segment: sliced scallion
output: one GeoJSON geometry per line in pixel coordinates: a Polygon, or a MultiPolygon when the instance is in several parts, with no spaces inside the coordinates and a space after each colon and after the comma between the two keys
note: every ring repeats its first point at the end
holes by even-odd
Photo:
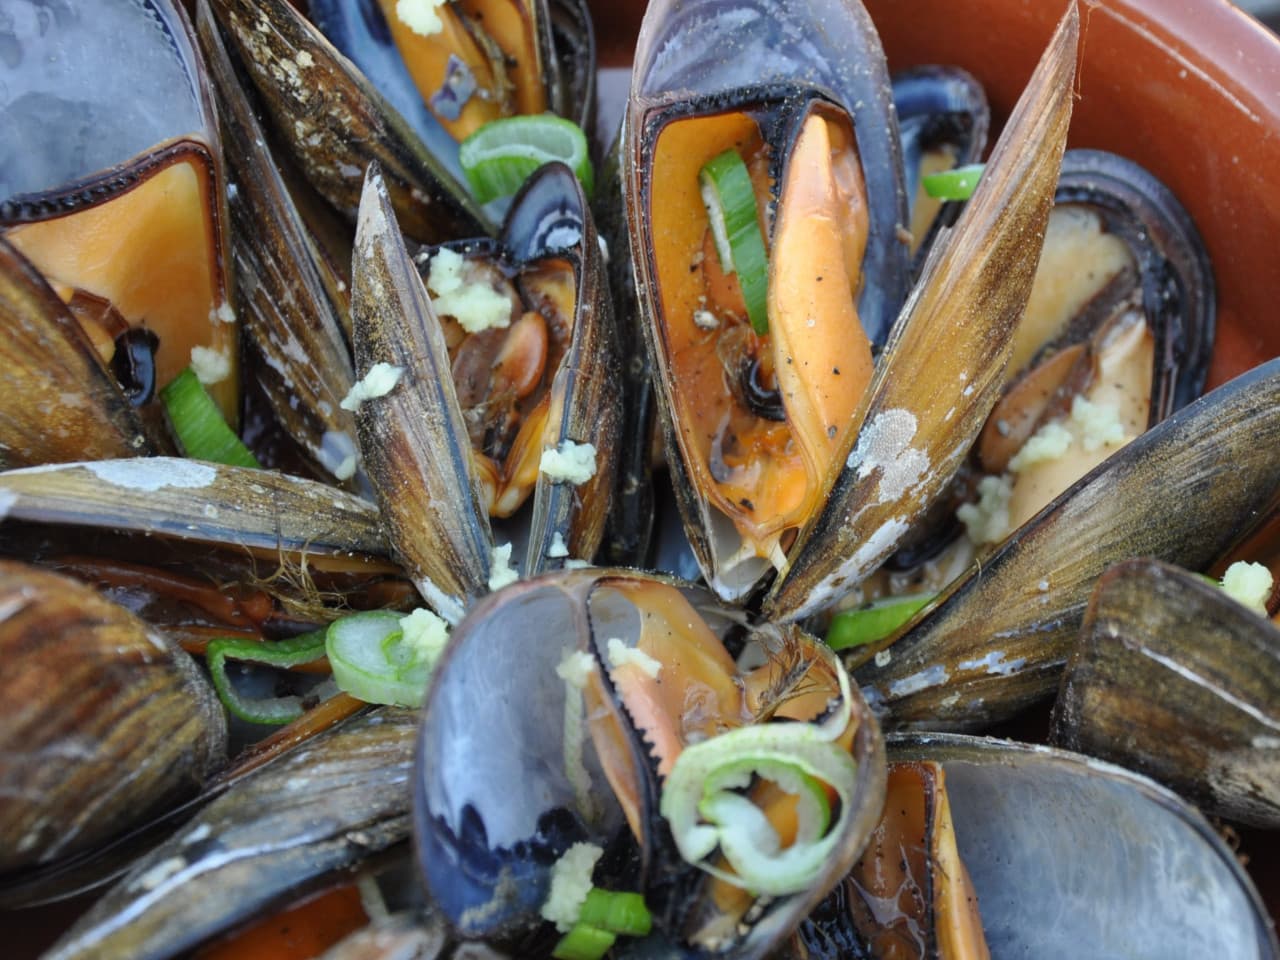
{"type": "Polygon", "coordinates": [[[728,149],[709,161],[700,171],[700,185],[713,236],[724,272],[737,274],[751,325],[758,335],[768,333],[767,294],[768,267],[764,239],[759,225],[757,201],[749,172],[740,154],[735,149],[728,149]]]}
{"type": "Polygon", "coordinates": [[[593,887],[587,894],[579,915],[578,924],[594,927],[616,934],[631,936],[647,936],[652,927],[652,917],[641,893],[622,891],[615,892],[593,887]]]}
{"type": "Polygon", "coordinates": [[[429,676],[440,649],[406,636],[403,624],[408,618],[394,611],[369,611],[345,617],[331,624],[326,635],[325,646],[337,685],[350,695],[367,702],[414,707],[422,705],[429,676]]]}
{"type": "Polygon", "coordinates": [[[238,692],[228,676],[226,664],[227,659],[285,669],[296,667],[319,659],[325,655],[325,631],[317,631],[286,640],[266,643],[231,637],[216,638],[209,643],[205,656],[213,685],[223,705],[234,715],[250,723],[265,724],[285,724],[300,718],[304,711],[301,698],[293,695],[269,698],[247,697],[238,692]]]}
{"type": "Polygon", "coordinates": [[[186,455],[191,458],[240,467],[260,467],[259,462],[225,422],[217,406],[189,366],[162,389],[161,395],[170,423],[186,455]]]}
{"type": "Polygon", "coordinates": [[[834,616],[826,636],[827,645],[836,651],[874,642],[891,635],[910,620],[917,612],[934,599],[934,594],[917,594],[882,598],[855,609],[842,611],[834,616]]]}
{"type": "Polygon", "coordinates": [[[589,158],[586,138],[581,128],[569,120],[549,114],[502,118],[483,125],[461,143],[459,150],[459,160],[474,196],[480,203],[487,203],[497,198],[514,194],[531,174],[547,162],[560,161],[571,167],[589,198],[594,190],[594,172],[589,158]]]}
{"type": "Polygon", "coordinates": [[[553,949],[552,956],[558,960],[598,960],[606,954],[616,941],[616,934],[606,930],[583,923],[578,923],[565,934],[553,949]]]}
{"type": "Polygon", "coordinates": [[[926,193],[933,198],[951,201],[969,199],[973,194],[984,168],[984,164],[972,164],[924,176],[920,181],[926,193]]]}
{"type": "Polygon", "coordinates": [[[857,775],[857,762],[838,741],[851,716],[851,687],[847,673],[837,658],[831,657],[841,692],[841,704],[820,723],[774,723],[737,728],[686,747],[678,756],[663,787],[659,807],[682,857],[702,870],[753,893],[784,896],[811,888],[851,822],[857,775]],[[795,839],[785,847],[766,810],[756,804],[749,793],[755,778],[772,782],[779,790],[797,797],[797,829],[795,839]],[[833,791],[839,800],[837,820],[831,824],[826,791],[833,791]],[[712,859],[717,849],[732,870],[721,868],[712,859]]]}

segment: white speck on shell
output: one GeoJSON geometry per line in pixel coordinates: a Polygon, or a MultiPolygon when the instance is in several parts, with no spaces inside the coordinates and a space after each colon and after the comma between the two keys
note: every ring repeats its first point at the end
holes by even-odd
{"type": "Polygon", "coordinates": [[[903,679],[894,681],[889,685],[889,696],[893,698],[906,697],[930,688],[940,686],[950,680],[950,674],[942,664],[934,664],[927,668],[903,679]]]}
{"type": "Polygon", "coordinates": [[[113,486],[144,492],[155,492],[165,488],[198,489],[211,485],[217,479],[217,468],[200,462],[175,458],[141,458],[137,459],[109,460],[84,463],[85,468],[100,480],[113,486]]]}
{"type": "Polygon", "coordinates": [[[984,657],[972,660],[964,661],[958,664],[959,670],[976,670],[985,669],[986,675],[1001,676],[1008,676],[1020,670],[1026,664],[1026,658],[1004,659],[1005,655],[1003,651],[992,651],[984,657]]]}
{"type": "Polygon", "coordinates": [[[848,457],[847,466],[851,469],[857,468],[858,479],[864,479],[878,468],[882,471],[879,482],[878,503],[895,502],[919,482],[931,465],[927,452],[909,446],[918,429],[917,417],[906,409],[894,409],[877,414],[873,421],[862,430],[857,445],[848,457]]]}

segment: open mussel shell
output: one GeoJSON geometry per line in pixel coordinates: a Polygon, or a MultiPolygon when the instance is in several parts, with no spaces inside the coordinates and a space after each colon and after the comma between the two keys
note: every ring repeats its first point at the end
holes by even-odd
{"type": "Polygon", "coordinates": [[[275,128],[314,187],[348,218],[355,220],[366,169],[375,159],[382,168],[403,229],[420,241],[435,242],[459,236],[474,236],[493,232],[494,225],[457,179],[355,67],[332,46],[319,31],[284,0],[213,0],[212,6],[228,40],[252,78],[275,128]]]}
{"type": "Polygon", "coordinates": [[[1156,340],[1150,415],[1153,423],[1197,398],[1203,392],[1214,342],[1216,322],[1216,294],[1214,277],[1203,242],[1189,215],[1167,187],[1136,163],[1103,151],[1077,149],[1066,152],[1054,202],[1059,205],[1078,205],[1095,210],[1107,231],[1121,238],[1136,260],[1141,307],[1156,340]]]}
{"type": "MultiPolygon", "coordinates": [[[[774,950],[856,856],[877,816],[883,788],[883,761],[878,730],[860,701],[853,704],[852,748],[858,781],[837,847],[810,890],[723,907],[713,892],[718,882],[680,859],[659,808],[666,731],[648,726],[668,694],[659,672],[654,701],[644,706],[628,692],[647,683],[618,657],[617,644],[662,653],[661,668],[699,676],[712,660],[733,662],[722,648],[712,654],[695,636],[740,643],[755,631],[777,639],[777,629],[752,623],[699,586],[618,569],[552,573],[508,588],[481,601],[457,629],[435,675],[425,704],[415,778],[415,827],[419,858],[430,896],[461,936],[522,942],[534,950],[554,862],[575,842],[590,842],[604,848],[596,882],[607,889],[642,890],[655,918],[655,932],[647,939],[617,944],[628,955],[761,957],[774,950]],[[477,690],[496,706],[481,726],[473,723],[477,690]],[[492,668],[510,657],[521,660],[519,675],[492,668]],[[737,920],[727,926],[710,915],[722,910],[737,920]],[[581,690],[571,677],[587,661],[581,690]]],[[[693,742],[722,710],[720,687],[696,686],[673,725],[693,742]]],[[[734,904],[736,889],[720,886],[724,904],[734,904]]],[[[684,678],[672,675],[668,681],[677,692],[684,678]]]]}
{"type": "MultiPolygon", "coordinates": [[[[483,65],[486,72],[515,75],[522,84],[536,81],[540,93],[513,97],[517,109],[523,99],[526,113],[546,110],[571,119],[590,135],[594,122],[595,45],[589,12],[584,0],[493,0],[459,6],[449,15],[461,17],[466,46],[478,45],[480,52],[496,55],[505,42],[509,49],[501,61],[483,65]],[[497,23],[498,39],[489,28],[497,23]]],[[[452,54],[437,90],[425,95],[396,40],[408,32],[410,42],[422,43],[405,25],[390,26],[387,16],[398,17],[393,3],[370,0],[311,0],[307,14],[339,51],[348,57],[426,145],[436,159],[459,179],[463,176],[458,160],[458,141],[441,120],[457,121],[468,104],[499,116],[503,112],[493,89],[479,88],[462,50],[452,54]]],[[[510,96],[509,83],[500,84],[510,96]]]]}
{"type": "Polygon", "coordinates": [[[0,345],[0,391],[5,399],[0,408],[0,468],[32,466],[44,463],[137,456],[154,452],[144,424],[61,299],[54,293],[38,270],[0,235],[0,326],[6,333],[0,345]]]}
{"type": "Polygon", "coordinates": [[[416,717],[411,711],[384,709],[353,718],[240,781],[134,866],[45,956],[62,960],[74,958],[153,960],[174,956],[305,891],[407,838],[409,831],[409,781],[416,717]]]}
{"type": "Polygon", "coordinates": [[[353,417],[340,405],[355,380],[343,327],[349,323],[344,303],[334,301],[325,283],[313,244],[282,178],[265,146],[268,140],[206,3],[200,4],[196,30],[220,104],[219,117],[232,188],[227,192],[231,223],[231,250],[236,272],[236,310],[243,327],[246,347],[257,359],[248,375],[257,377],[281,430],[304,451],[319,476],[347,482],[356,472],[357,457],[353,417]]]}
{"type": "MultiPolygon", "coordinates": [[[[370,174],[357,234],[353,305],[357,369],[366,372],[378,363],[388,363],[404,371],[388,394],[363,403],[356,414],[361,450],[392,541],[427,599],[444,617],[456,622],[470,603],[488,591],[494,540],[480,487],[477,467],[440,320],[399,233],[379,174],[370,174]]],[[[596,472],[582,484],[560,483],[538,474],[528,546],[527,569],[538,570],[554,561],[556,540],[571,557],[592,557],[600,543],[614,476],[613,459],[621,418],[613,385],[616,356],[608,293],[595,235],[580,186],[568,168],[556,163],[543,168],[516,197],[501,234],[501,255],[517,270],[542,258],[563,258],[571,267],[574,307],[568,347],[550,379],[548,411],[539,449],[553,449],[565,439],[595,446],[596,472]]]]}
{"type": "Polygon", "coordinates": [[[860,430],[841,447],[832,469],[839,468],[828,498],[802,530],[764,606],[771,617],[791,619],[829,607],[891,555],[914,521],[943,493],[962,464],[1006,381],[1013,332],[1030,293],[1066,139],[1079,30],[1078,12],[1072,5],[1063,17],[993,151],[985,173],[951,233],[936,244],[857,412],[860,430]]]}
{"type": "Polygon", "coordinates": [[[1280,728],[1280,635],[1268,620],[1238,604],[1215,585],[1175,567],[1150,560],[1133,560],[1113,567],[1099,580],[1065,671],[1054,711],[1053,739],[1065,747],[1132,768],[1163,783],[1217,815],[1257,826],[1280,827],[1280,769],[1275,758],[1280,728]]]}
{"type": "Polygon", "coordinates": [[[1126,770],[1065,751],[955,735],[890,736],[887,744],[891,760],[933,761],[943,765],[959,854],[972,880],[992,958],[1033,957],[1055,960],[1086,955],[1103,958],[1197,958],[1209,955],[1236,958],[1273,958],[1280,955],[1272,924],[1254,888],[1234,856],[1203,817],[1163,787],[1126,770]]]}
{"type": "Polygon", "coordinates": [[[12,874],[93,848],[197,792],[225,761],[226,729],[224,715],[211,686],[188,656],[127,611],[72,579],[7,560],[0,560],[0,656],[6,666],[0,676],[0,697],[6,705],[0,732],[0,874],[12,874]]]}
{"type": "Polygon", "coordinates": [[[1193,403],[1137,438],[1058,497],[985,561],[976,566],[894,638],[860,649],[850,659],[869,698],[881,700],[889,714],[888,723],[940,728],[977,726],[1009,715],[1055,689],[1098,576],[1115,563],[1138,556],[1153,556],[1196,571],[1206,568],[1249,532],[1249,525],[1272,513],[1280,500],[1280,465],[1270,453],[1280,438],[1280,359],[1248,372],[1193,403]]]}
{"type": "Polygon", "coordinates": [[[922,178],[927,175],[979,162],[986,147],[991,112],[983,89],[975,77],[959,67],[921,66],[892,76],[893,96],[901,137],[906,186],[910,209],[913,258],[918,271],[941,229],[954,223],[963,205],[959,202],[945,202],[928,196],[922,185],[922,178]]]}
{"type": "Polygon", "coordinates": [[[777,566],[794,516],[819,499],[828,447],[838,444],[858,399],[845,384],[859,379],[885,341],[907,291],[907,251],[898,234],[906,220],[906,203],[886,65],[869,17],[857,2],[739,6],[702,0],[650,4],[639,39],[621,146],[621,178],[642,328],[653,369],[668,459],[686,528],[707,580],[725,599],[743,599],[777,566]],[[770,285],[787,307],[787,320],[771,315],[767,339],[754,333],[733,298],[738,280],[728,277],[729,297],[719,276],[699,184],[702,167],[728,149],[737,150],[757,181],[769,183],[761,227],[771,253],[770,285]],[[789,431],[798,441],[778,483],[761,482],[776,468],[748,460],[785,445],[778,432],[789,431]],[[820,238],[808,250],[809,232],[820,238]]]}
{"type": "Polygon", "coordinates": [[[364,376],[379,362],[400,369],[400,378],[387,394],[361,403],[355,414],[362,458],[381,508],[389,539],[426,600],[442,616],[455,623],[469,604],[487,590],[492,558],[492,535],[482,502],[466,428],[459,405],[442,331],[402,238],[380,171],[371,165],[360,210],[353,266],[352,310],[356,370],[364,376]]]}
{"type": "Polygon", "coordinates": [[[228,300],[225,186],[211,96],[185,17],[171,0],[88,0],[47,5],[19,3],[10,17],[12,54],[0,69],[0,119],[9,135],[0,149],[0,226],[7,240],[35,265],[69,306],[102,357],[139,406],[193,361],[192,349],[207,351],[209,389],[230,421],[238,418],[237,327],[228,300]],[[121,37],[129,38],[129,56],[120,56],[121,37]]]}
{"type": "Polygon", "coordinates": [[[859,316],[872,342],[882,345],[903,301],[907,285],[905,252],[896,232],[905,221],[906,199],[902,184],[900,146],[892,119],[891,91],[882,50],[869,16],[857,0],[823,0],[819,3],[732,4],[717,0],[667,0],[648,5],[637,46],[623,145],[623,188],[631,203],[632,241],[642,287],[655,270],[647,225],[650,207],[670,184],[653,179],[652,152],[662,127],[676,119],[735,110],[761,111],[765,124],[779,121],[787,103],[793,110],[815,94],[828,98],[852,118],[866,186],[870,230],[863,266],[865,281],[859,295],[859,316]]]}
{"type": "MultiPolygon", "coordinates": [[[[562,564],[565,557],[593,559],[602,541],[616,477],[617,449],[623,430],[622,406],[617,388],[619,352],[610,295],[595,228],[580,184],[567,166],[553,162],[533,175],[513,200],[494,251],[478,254],[518,282],[539,312],[552,340],[564,343],[558,364],[548,357],[543,375],[547,412],[536,453],[556,448],[565,440],[595,448],[595,473],[583,483],[558,481],[539,471],[536,479],[523,573],[530,576],[562,564]],[[534,285],[535,276],[545,268],[549,275],[534,285]]],[[[425,283],[429,261],[422,255],[418,259],[425,283]]],[[[467,253],[470,243],[450,245],[467,253]]]]}

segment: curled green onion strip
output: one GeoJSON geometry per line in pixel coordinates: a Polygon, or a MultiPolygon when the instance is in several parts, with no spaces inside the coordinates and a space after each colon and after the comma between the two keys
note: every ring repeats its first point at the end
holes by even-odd
{"type": "Polygon", "coordinates": [[[171,425],[186,456],[191,458],[233,466],[257,468],[261,465],[225,421],[215,403],[189,366],[161,390],[161,398],[171,425]]]}
{"type": "Polygon", "coordinates": [[[216,638],[209,643],[205,656],[213,685],[223,705],[234,715],[250,723],[265,724],[285,724],[297,719],[304,713],[302,698],[293,695],[268,698],[245,697],[238,692],[227,673],[226,660],[231,660],[287,669],[315,661],[325,656],[325,631],[317,631],[286,640],[267,643],[231,637],[216,638]]]}
{"type": "Polygon", "coordinates": [[[780,723],[741,727],[685,748],[678,757],[663,788],[659,810],[669,824],[680,855],[704,871],[753,893],[780,896],[798,893],[811,887],[840,841],[853,810],[858,764],[836,740],[846,727],[852,710],[848,675],[836,661],[843,705],[822,723],[780,723]],[[794,841],[785,848],[765,812],[743,792],[758,777],[797,797],[798,831],[794,841]],[[839,815],[832,825],[826,789],[834,791],[839,800],[839,815]],[[718,849],[732,871],[711,864],[710,860],[718,849]]]}

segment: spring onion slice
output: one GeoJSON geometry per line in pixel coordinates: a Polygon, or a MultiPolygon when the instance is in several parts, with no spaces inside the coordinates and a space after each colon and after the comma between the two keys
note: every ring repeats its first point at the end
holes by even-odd
{"type": "Polygon", "coordinates": [[[834,616],[825,639],[830,648],[837,651],[877,641],[893,634],[920,610],[934,599],[935,594],[930,593],[882,598],[858,608],[842,611],[834,616]]]}
{"type": "Polygon", "coordinates": [[[558,960],[598,960],[605,955],[615,942],[617,936],[612,932],[583,923],[579,923],[563,936],[554,949],[551,955],[558,960]]]}
{"type": "Polygon", "coordinates": [[[972,196],[984,168],[984,164],[973,164],[924,176],[920,181],[926,193],[933,198],[951,201],[968,199],[972,196]]]}
{"type": "Polygon", "coordinates": [[[752,328],[760,335],[768,333],[767,296],[768,267],[764,240],[759,224],[756,197],[747,167],[737,150],[729,149],[709,161],[700,171],[700,185],[722,269],[727,273],[737,273],[752,328]]]}
{"type": "Polygon", "coordinates": [[[228,711],[247,722],[261,724],[285,724],[298,719],[305,711],[299,696],[267,698],[245,697],[237,691],[227,674],[226,663],[228,659],[286,669],[315,661],[325,655],[325,631],[317,631],[282,641],[266,643],[231,637],[215,638],[206,649],[206,661],[215,690],[228,711]]]}
{"type": "Polygon", "coordinates": [[[234,466],[257,468],[261,465],[226,423],[216,405],[189,366],[162,389],[161,395],[169,420],[186,455],[191,458],[234,466]]]}
{"type": "Polygon", "coordinates": [[[837,741],[852,713],[848,675],[836,660],[843,704],[822,723],[776,723],[738,728],[685,748],[677,759],[663,788],[659,811],[667,819],[679,852],[688,862],[729,883],[757,894],[783,896],[810,889],[839,843],[852,816],[858,764],[837,741]],[[797,797],[799,825],[795,840],[785,848],[765,813],[743,793],[755,777],[773,782],[778,788],[797,797]],[[825,792],[832,789],[840,801],[838,819],[832,825],[825,792]],[[723,869],[707,861],[718,849],[733,871],[723,869]]]}
{"type": "Polygon", "coordinates": [[[326,635],[325,647],[338,687],[352,696],[370,703],[392,704],[409,707],[420,706],[425,696],[427,682],[439,651],[406,636],[402,621],[410,619],[394,611],[370,611],[347,616],[331,624],[326,635]]]}
{"type": "Polygon", "coordinates": [[[652,917],[642,894],[628,891],[610,891],[593,887],[588,893],[580,911],[578,924],[598,928],[616,934],[631,936],[647,936],[652,929],[652,917]]]}
{"type": "Polygon", "coordinates": [[[480,203],[487,203],[497,198],[514,194],[529,176],[544,164],[554,161],[563,162],[573,170],[588,197],[592,195],[594,187],[594,172],[589,158],[586,138],[581,128],[569,120],[549,114],[501,118],[485,124],[462,142],[459,149],[459,160],[474,196],[480,203]]]}

